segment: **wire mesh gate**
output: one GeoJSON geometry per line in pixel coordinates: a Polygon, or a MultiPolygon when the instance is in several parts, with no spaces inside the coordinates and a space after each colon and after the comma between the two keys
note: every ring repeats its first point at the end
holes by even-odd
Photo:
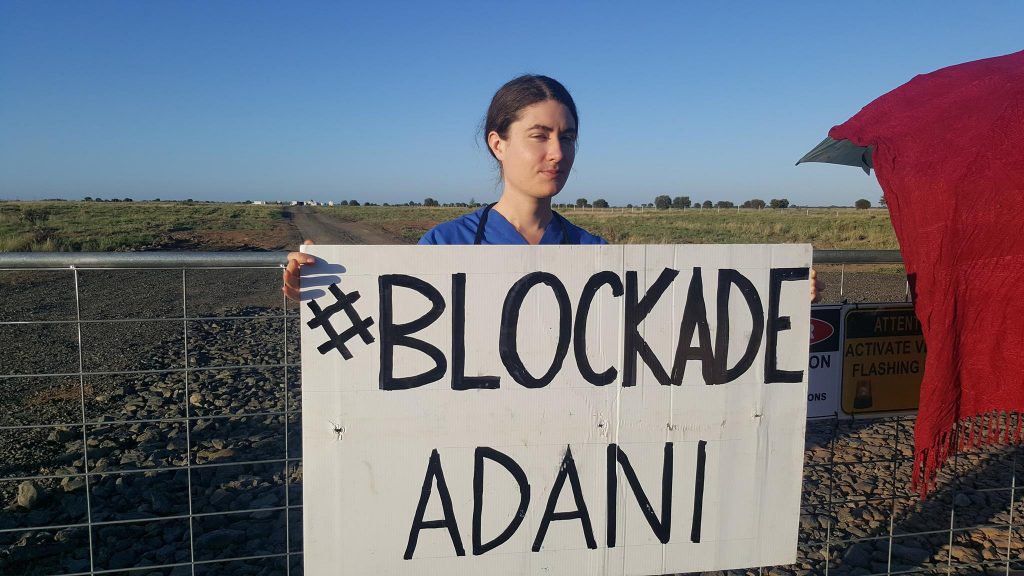
{"type": "MultiPolygon", "coordinates": [[[[139,253],[131,254],[0,254],[0,403],[0,574],[90,575],[95,574],[302,574],[301,408],[297,305],[283,300],[279,288],[283,253],[139,253]]],[[[1024,492],[1019,486],[1024,470],[1021,450],[1005,449],[958,456],[944,472],[935,491],[923,502],[909,491],[912,454],[913,416],[864,420],[823,419],[808,422],[798,564],[729,572],[739,574],[1011,574],[1024,569],[1024,492]]],[[[817,251],[816,264],[900,262],[895,252],[817,251]]],[[[818,267],[841,300],[860,274],[818,267]]],[[[902,277],[889,274],[888,300],[905,299],[902,277]]]]}

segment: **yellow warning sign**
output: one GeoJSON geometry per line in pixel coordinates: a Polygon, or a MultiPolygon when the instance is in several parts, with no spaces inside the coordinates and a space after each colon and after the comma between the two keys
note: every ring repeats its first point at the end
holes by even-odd
{"type": "Polygon", "coordinates": [[[921,380],[923,376],[926,350],[919,322],[912,307],[853,308],[846,313],[843,349],[843,375],[841,387],[842,409],[846,414],[916,410],[918,406],[921,380]]]}

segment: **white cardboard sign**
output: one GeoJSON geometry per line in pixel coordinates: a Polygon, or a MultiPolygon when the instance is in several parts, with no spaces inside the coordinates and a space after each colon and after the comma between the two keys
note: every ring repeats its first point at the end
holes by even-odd
{"type": "Polygon", "coordinates": [[[633,246],[307,246],[319,263],[303,269],[301,310],[305,568],[307,574],[492,575],[661,574],[793,563],[796,555],[806,408],[809,310],[807,274],[812,251],[808,245],[633,246]]]}

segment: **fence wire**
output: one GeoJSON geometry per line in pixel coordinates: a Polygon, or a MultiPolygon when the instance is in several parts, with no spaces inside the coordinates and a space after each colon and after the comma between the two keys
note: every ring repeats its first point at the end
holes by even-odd
{"type": "MultiPolygon", "coordinates": [[[[298,307],[280,296],[280,255],[0,255],[0,526],[0,575],[302,575],[302,490],[300,370],[298,307]]],[[[1020,449],[998,448],[958,456],[941,474],[936,489],[922,502],[910,489],[914,416],[850,420],[824,419],[808,421],[797,564],[714,574],[1021,574],[1024,569],[1024,458],[1020,449]]],[[[816,261],[851,262],[834,269],[820,264],[832,300],[904,301],[907,296],[903,277],[896,271],[868,272],[855,266],[894,255],[816,254],[816,261]]]]}

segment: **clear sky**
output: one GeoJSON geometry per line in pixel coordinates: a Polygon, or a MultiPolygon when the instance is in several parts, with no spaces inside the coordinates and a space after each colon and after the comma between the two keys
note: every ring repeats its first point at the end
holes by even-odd
{"type": "Polygon", "coordinates": [[[559,201],[603,198],[614,204],[649,202],[658,194],[716,200],[787,198],[798,205],[850,205],[861,196],[876,203],[881,191],[873,178],[854,168],[815,164],[793,167],[796,160],[865,104],[916,75],[952,64],[1024,50],[1024,1],[953,2],[531,2],[465,1],[353,2],[130,0],[0,0],[0,198],[100,197],[230,200],[350,199],[394,203],[433,197],[442,202],[497,199],[496,172],[478,133],[490,97],[502,83],[523,72],[547,74],[563,82],[573,94],[580,112],[580,145],[573,173],[559,201]]]}

